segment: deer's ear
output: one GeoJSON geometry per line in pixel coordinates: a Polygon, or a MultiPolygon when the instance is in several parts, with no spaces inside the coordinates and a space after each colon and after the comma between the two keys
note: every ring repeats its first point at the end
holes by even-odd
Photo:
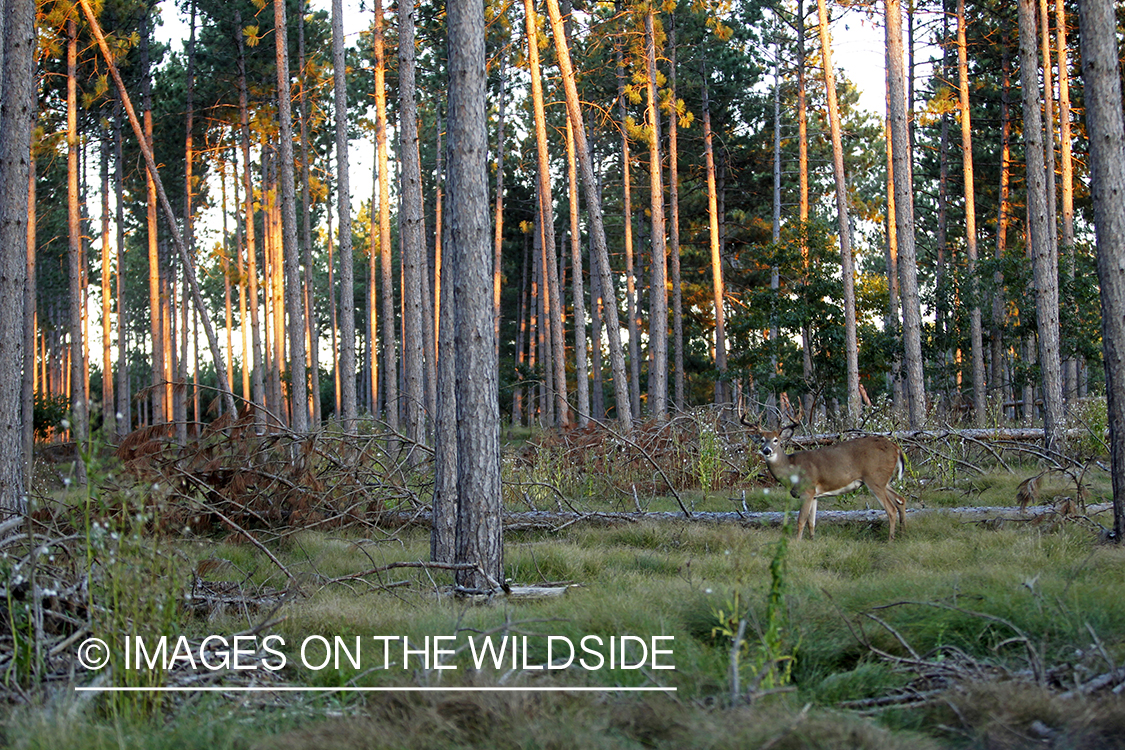
{"type": "Polygon", "coordinates": [[[795,427],[791,425],[784,428],[779,434],[779,436],[782,442],[788,442],[791,438],[793,434],[795,427]]]}

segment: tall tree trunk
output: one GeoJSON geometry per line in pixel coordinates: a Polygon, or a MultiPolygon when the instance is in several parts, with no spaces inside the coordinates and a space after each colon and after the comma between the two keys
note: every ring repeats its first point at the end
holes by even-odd
{"type": "MultiPolygon", "coordinates": [[[[893,149],[889,116],[885,122],[886,164],[886,267],[889,296],[889,307],[886,328],[892,332],[896,342],[900,339],[902,326],[898,266],[897,227],[895,216],[893,158],[893,149]]],[[[903,392],[901,348],[896,345],[892,355],[891,376],[892,408],[896,416],[904,413],[905,394],[903,392]]],[[[887,95],[889,104],[889,78],[887,78],[887,95]]]]}
{"type": "Polygon", "coordinates": [[[245,405],[253,403],[250,382],[250,372],[252,368],[252,348],[250,344],[251,325],[248,307],[248,282],[246,265],[243,259],[243,224],[238,219],[238,209],[243,205],[240,195],[240,175],[238,163],[238,151],[236,147],[233,162],[233,178],[235,214],[235,240],[236,268],[238,276],[239,306],[239,318],[241,331],[242,381],[242,395],[245,405]]]}
{"type": "Polygon", "coordinates": [[[0,10],[5,18],[3,33],[3,61],[0,67],[0,131],[5,135],[0,141],[0,308],[6,312],[0,318],[0,436],[0,508],[9,512],[22,512],[26,506],[27,476],[24,463],[22,431],[21,377],[24,331],[25,299],[28,221],[28,195],[31,131],[35,113],[35,95],[34,56],[36,51],[35,4],[27,0],[4,0],[0,10]]]}
{"type": "Polygon", "coordinates": [[[670,16],[667,31],[667,44],[669,63],[668,81],[672,106],[669,118],[669,187],[670,219],[669,234],[673,305],[674,382],[673,389],[675,408],[681,411],[685,409],[685,387],[682,294],[680,261],[678,151],[678,102],[676,98],[676,55],[675,16],[674,9],[670,16]]]}
{"type": "MultiPolygon", "coordinates": [[[[391,237],[389,147],[387,137],[386,87],[385,80],[385,24],[382,0],[374,0],[374,14],[373,41],[375,60],[376,143],[378,179],[378,230],[382,293],[383,343],[383,387],[386,398],[386,419],[393,430],[398,430],[400,407],[398,389],[398,368],[395,326],[395,304],[393,290],[393,270],[391,237]]],[[[404,341],[404,365],[407,342],[404,341]]],[[[375,253],[373,240],[371,253],[375,253]]]]}
{"type": "MultiPolygon", "coordinates": [[[[414,44],[415,10],[412,4],[408,9],[400,9],[398,54],[399,70],[399,159],[401,168],[400,229],[401,252],[404,266],[403,303],[403,367],[405,378],[405,417],[407,436],[418,444],[425,440],[424,403],[424,363],[422,295],[429,289],[422,270],[428,268],[423,222],[423,205],[416,102],[414,44]]],[[[481,221],[487,226],[487,207],[481,221]]],[[[489,354],[494,350],[489,334],[489,354]]],[[[482,149],[487,153],[487,140],[482,149]]]]}
{"type": "Polygon", "coordinates": [[[110,224],[109,144],[108,133],[103,133],[101,144],[101,297],[102,347],[102,406],[103,430],[107,440],[110,434],[110,425],[114,425],[114,385],[112,355],[112,326],[111,314],[113,297],[110,291],[111,277],[110,224]]]}
{"type": "Polygon", "coordinates": [[[926,415],[926,408],[922,365],[920,300],[918,288],[912,179],[905,101],[901,17],[901,5],[899,0],[886,0],[886,40],[890,85],[890,109],[894,180],[894,190],[901,298],[903,309],[903,340],[910,427],[914,429],[921,429],[926,415]]]}
{"type": "Polygon", "coordinates": [[[230,374],[231,381],[227,385],[233,392],[234,343],[233,345],[234,334],[233,330],[234,324],[229,243],[228,220],[227,186],[226,173],[227,162],[224,155],[220,161],[220,172],[223,228],[221,245],[223,278],[224,282],[224,311],[226,330],[226,344],[227,360],[232,370],[230,374]]]}
{"type": "Polygon", "coordinates": [[[660,149],[660,119],[657,101],[655,39],[655,9],[649,4],[645,19],[645,49],[648,77],[646,89],[647,93],[648,134],[650,158],[650,202],[652,222],[652,267],[651,271],[649,331],[651,357],[649,377],[649,414],[660,422],[667,418],[668,383],[667,350],[668,345],[667,276],[667,253],[665,233],[664,203],[662,174],[663,170],[660,149]]]}
{"type": "Polygon", "coordinates": [[[1114,514],[1114,538],[1119,544],[1125,537],[1125,349],[1125,268],[1120,260],[1125,256],[1125,160],[1125,124],[1122,112],[1122,94],[1117,44],[1115,6],[1111,0],[1085,0],[1078,6],[1082,49],[1082,70],[1086,102],[1086,125],[1090,148],[1091,185],[1098,256],[1098,274],[1101,288],[1102,331],[1111,455],[1114,514]]]}
{"type": "Polygon", "coordinates": [[[574,141],[575,124],[568,117],[566,128],[567,163],[568,169],[568,204],[570,219],[570,239],[573,274],[572,290],[575,345],[574,343],[578,423],[580,427],[586,427],[589,421],[590,404],[586,328],[585,294],[582,271],[581,236],[579,221],[579,203],[577,165],[574,141]]]}
{"type": "MultiPolygon", "coordinates": [[[[935,284],[936,293],[935,308],[935,326],[938,345],[939,371],[943,372],[951,359],[951,326],[949,321],[951,284],[948,279],[949,256],[948,233],[949,199],[949,155],[950,145],[948,112],[943,110],[941,116],[940,138],[938,143],[939,177],[937,202],[935,284]]],[[[951,59],[953,47],[949,40],[948,21],[949,17],[948,0],[942,0],[942,31],[941,35],[943,51],[939,78],[944,81],[951,80],[951,59]]],[[[914,147],[912,113],[912,97],[908,96],[907,116],[910,120],[910,141],[911,155],[914,147]]],[[[942,380],[936,387],[942,394],[949,385],[942,380]]]]}
{"type": "Polygon", "coordinates": [[[307,356],[305,342],[305,325],[304,294],[301,283],[300,252],[297,240],[295,166],[293,147],[290,80],[287,44],[287,26],[285,0],[274,0],[275,40],[280,131],[279,135],[280,145],[278,167],[281,191],[282,249],[285,297],[284,304],[288,314],[288,336],[289,390],[291,409],[290,427],[297,433],[306,433],[309,427],[307,356]]]}
{"type": "Polygon", "coordinates": [[[1010,146],[1011,125],[1010,118],[1010,61],[1007,24],[1002,22],[1000,34],[1001,58],[1001,82],[999,115],[1000,121],[1000,179],[998,199],[997,231],[994,258],[997,262],[997,269],[994,273],[993,279],[995,290],[993,298],[990,342],[992,371],[990,380],[1002,388],[999,394],[1001,402],[1006,401],[1008,388],[1004,355],[1003,332],[1006,317],[1005,304],[1004,277],[999,265],[1006,252],[1009,209],[1011,151],[1010,146]]]}
{"type": "Polygon", "coordinates": [[[357,428],[357,412],[355,378],[354,268],[353,261],[347,129],[348,123],[342,0],[332,0],[334,97],[339,228],[340,282],[341,290],[339,367],[341,374],[341,393],[343,426],[345,431],[354,432],[357,428]]]}
{"type": "MultiPolygon", "coordinates": [[[[584,186],[592,248],[592,271],[598,275],[599,288],[607,300],[615,299],[604,226],[600,187],[596,179],[585,126],[582,117],[572,64],[557,0],[546,0],[560,73],[563,83],[568,117],[574,126],[576,151],[584,186]]],[[[613,375],[618,419],[624,431],[629,432],[632,428],[632,416],[629,407],[629,390],[620,338],[620,326],[615,302],[605,305],[607,334],[613,375]]]]}
{"type": "Polygon", "coordinates": [[[77,127],[77,29],[73,18],[66,23],[67,43],[67,145],[68,181],[67,199],[68,213],[68,266],[69,290],[68,301],[70,346],[71,430],[72,440],[80,446],[76,465],[78,484],[86,485],[86,467],[81,446],[88,440],[88,405],[85,389],[85,370],[84,366],[82,312],[85,300],[82,287],[83,251],[79,204],[78,156],[79,146],[77,127]]]}
{"type": "MultiPolygon", "coordinates": [[[[620,40],[615,46],[617,88],[620,125],[622,136],[621,148],[623,197],[623,238],[625,255],[626,307],[629,335],[628,345],[630,374],[629,403],[633,418],[640,418],[640,336],[637,310],[638,306],[634,262],[631,187],[631,160],[628,134],[625,127],[626,119],[625,73],[620,40]]],[[[620,16],[620,1],[616,5],[620,16]]]]}
{"type": "Polygon", "coordinates": [[[708,201],[709,233],[710,241],[713,296],[715,323],[714,339],[715,363],[719,376],[715,383],[715,403],[722,405],[730,402],[730,395],[726,379],[727,359],[725,330],[724,289],[720,240],[720,218],[718,208],[713,140],[708,93],[708,73],[704,70],[702,74],[702,99],[704,148],[708,201]]]}
{"type": "Polygon", "coordinates": [[[302,214],[301,246],[304,266],[303,284],[310,377],[310,410],[313,428],[319,427],[321,421],[319,344],[320,338],[315,311],[312,271],[313,267],[310,182],[310,160],[308,122],[309,116],[306,85],[305,20],[306,0],[298,0],[298,67],[300,138],[301,144],[301,192],[302,214]]]}
{"type": "MultiPolygon", "coordinates": [[[[455,561],[476,564],[476,569],[457,571],[457,583],[466,589],[491,590],[503,583],[503,533],[500,511],[501,498],[499,433],[498,366],[494,354],[491,294],[492,260],[488,221],[486,88],[483,3],[479,0],[458,0],[447,5],[449,65],[449,145],[448,204],[450,251],[446,257],[447,278],[452,279],[452,305],[443,302],[443,310],[455,316],[453,350],[444,350],[440,362],[454,359],[456,382],[455,404],[442,399],[443,415],[456,424],[457,510],[455,561]]],[[[435,517],[438,498],[435,494],[435,517]]]]}
{"type": "Polygon", "coordinates": [[[253,402],[259,406],[266,406],[266,396],[264,378],[265,369],[262,344],[257,264],[256,235],[254,209],[254,197],[252,173],[247,86],[241,15],[236,9],[235,14],[236,38],[238,53],[239,99],[241,139],[243,162],[243,172],[244,222],[246,239],[247,271],[249,285],[252,346],[253,350],[252,381],[253,402]]]}
{"type": "Polygon", "coordinates": [[[561,310],[561,299],[557,266],[554,260],[556,251],[549,155],[547,140],[544,98],[540,74],[537,14],[532,0],[524,0],[524,6],[529,48],[529,61],[538,161],[538,191],[540,212],[542,219],[545,293],[544,300],[550,338],[552,372],[551,376],[553,407],[559,427],[569,424],[569,412],[565,360],[565,344],[561,310]]]}
{"type": "MultiPolygon", "coordinates": [[[[185,140],[185,190],[183,227],[188,252],[194,259],[195,251],[193,217],[193,170],[195,157],[193,140],[194,116],[195,38],[196,6],[194,0],[190,4],[189,39],[187,45],[185,140]]],[[[182,297],[182,313],[180,317],[181,349],[177,379],[179,386],[176,390],[178,412],[176,423],[177,440],[182,444],[187,440],[187,420],[184,383],[186,379],[187,364],[188,326],[188,309],[186,287],[182,297]]],[[[197,395],[198,390],[192,392],[197,395]]]]}
{"type": "Polygon", "coordinates": [[[1051,227],[1055,219],[1048,211],[1048,202],[1044,154],[1051,146],[1044,143],[1043,126],[1040,118],[1037,74],[1036,17],[1034,0],[1019,0],[1020,65],[1024,102],[1024,131],[1026,148],[1028,207],[1039,343],[1039,356],[1043,395],[1045,446],[1048,451],[1062,451],[1064,437],[1062,432],[1065,428],[1062,409],[1061,363],[1059,353],[1059,326],[1057,260],[1051,241],[1051,227]]]}
{"type": "MultiPolygon", "coordinates": [[[[507,65],[507,47],[506,43],[500,54],[499,84],[496,155],[496,188],[493,227],[494,235],[493,288],[494,328],[496,339],[496,355],[499,362],[499,350],[501,315],[502,268],[504,184],[504,164],[506,103],[507,65]]],[[[439,188],[435,219],[435,262],[440,263],[441,212],[440,192],[439,188]]],[[[435,303],[440,302],[440,290],[435,290],[435,303]]],[[[440,133],[439,127],[439,137],[438,158],[441,159],[440,133]]],[[[435,313],[436,320],[441,317],[435,313]]]]}
{"type": "Polygon", "coordinates": [[[969,282],[971,358],[972,362],[974,419],[978,424],[984,419],[987,393],[986,388],[979,286],[976,267],[978,256],[975,209],[974,170],[973,163],[966,34],[965,0],[958,0],[957,16],[958,22],[957,40],[963,159],[964,191],[966,222],[967,273],[969,282]]]}
{"type": "Polygon", "coordinates": [[[115,169],[114,174],[114,187],[116,215],[116,269],[115,292],[118,327],[118,362],[116,394],[117,398],[116,436],[121,438],[130,431],[132,424],[129,367],[127,355],[128,312],[124,302],[125,287],[124,260],[125,256],[124,193],[123,177],[125,168],[122,150],[122,106],[119,98],[114,103],[114,123],[113,128],[115,169]]]}
{"type": "MultiPolygon", "coordinates": [[[[23,465],[24,476],[31,478],[34,464],[34,413],[35,397],[42,384],[37,381],[38,369],[36,363],[37,346],[36,227],[36,157],[31,151],[28,163],[28,189],[27,193],[25,250],[26,260],[26,276],[22,304],[18,310],[23,313],[22,352],[23,367],[21,409],[23,448],[23,465]]],[[[0,61],[0,81],[3,80],[3,65],[0,61]]],[[[6,120],[0,104],[0,121],[6,120]]],[[[4,348],[0,344],[0,353],[4,348]]]]}
{"type": "Polygon", "coordinates": [[[845,351],[846,361],[848,425],[858,424],[861,407],[859,391],[858,358],[853,260],[851,246],[851,234],[841,132],[840,115],[837,100],[834,71],[831,59],[831,48],[828,35],[828,20],[825,0],[818,0],[819,30],[827,100],[828,116],[832,145],[841,259],[845,320],[845,351]]]}
{"type": "MultiPolygon", "coordinates": [[[[1059,96],[1061,210],[1061,246],[1067,257],[1067,272],[1070,278],[1070,288],[1074,288],[1076,265],[1074,238],[1074,184],[1070,95],[1069,88],[1069,70],[1067,40],[1067,22],[1065,2],[1055,1],[1059,96]]],[[[1065,397],[1069,399],[1079,396],[1079,365],[1077,357],[1071,356],[1064,362],[1065,397]]],[[[1076,305],[1072,297],[1066,301],[1074,313],[1076,305]]]]}
{"type": "Polygon", "coordinates": [[[329,177],[328,197],[325,205],[327,225],[326,239],[327,249],[327,267],[331,329],[332,368],[334,384],[334,406],[336,420],[340,419],[342,411],[342,389],[340,373],[339,350],[339,325],[335,276],[335,259],[332,223],[332,197],[331,178],[329,177]]]}
{"type": "MultiPolygon", "coordinates": [[[[803,276],[807,285],[810,270],[808,242],[809,193],[807,113],[805,67],[806,61],[804,0],[797,0],[797,12],[796,17],[797,77],[798,137],[799,218],[801,225],[801,248],[803,276]]],[[[811,332],[807,323],[801,329],[802,347],[802,375],[806,384],[812,385],[814,374],[811,347],[811,332]]],[[[806,393],[804,400],[805,410],[811,414],[812,404],[812,393],[806,393]]]]}
{"type": "MultiPolygon", "coordinates": [[[[157,198],[154,177],[146,172],[147,201],[146,219],[149,271],[149,300],[151,331],[151,357],[152,387],[150,393],[154,423],[170,421],[171,403],[166,403],[166,392],[164,384],[166,377],[166,354],[162,313],[160,260],[157,229],[157,198]]],[[[149,61],[149,41],[151,21],[146,14],[142,17],[140,48],[142,105],[145,143],[151,151],[153,145],[153,126],[151,106],[151,87],[149,61]]]]}

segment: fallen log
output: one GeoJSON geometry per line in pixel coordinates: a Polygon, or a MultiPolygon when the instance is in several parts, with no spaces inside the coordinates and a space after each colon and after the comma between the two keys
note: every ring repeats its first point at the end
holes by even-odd
{"type": "MultiPolygon", "coordinates": [[[[558,530],[564,527],[578,524],[599,525],[614,525],[647,521],[713,524],[736,524],[746,527],[764,528],[782,526],[785,511],[750,512],[746,511],[716,512],[693,512],[689,517],[681,512],[649,512],[581,513],[570,511],[524,511],[504,513],[503,518],[506,530],[558,530]]],[[[1017,506],[989,506],[946,508],[907,508],[908,517],[918,518],[933,514],[954,516],[964,521],[976,522],[990,520],[1031,520],[1056,512],[1054,505],[1030,506],[1024,512],[1017,506]]],[[[855,510],[818,510],[818,525],[881,522],[885,517],[885,512],[881,507],[855,510]]],[[[381,521],[390,525],[430,524],[431,513],[390,513],[381,515],[381,521]]],[[[1113,504],[1103,503],[1089,506],[1085,515],[1093,515],[1110,509],[1113,504]]],[[[791,524],[796,522],[796,509],[789,511],[791,524]]]]}

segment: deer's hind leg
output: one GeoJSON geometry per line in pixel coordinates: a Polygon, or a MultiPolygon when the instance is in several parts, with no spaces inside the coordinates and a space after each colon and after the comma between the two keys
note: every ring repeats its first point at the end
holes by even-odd
{"type": "Polygon", "coordinates": [[[902,497],[888,487],[882,487],[870,482],[865,482],[868,489],[881,503],[887,515],[889,524],[889,539],[894,540],[896,525],[896,517],[905,525],[904,504],[902,497]]]}

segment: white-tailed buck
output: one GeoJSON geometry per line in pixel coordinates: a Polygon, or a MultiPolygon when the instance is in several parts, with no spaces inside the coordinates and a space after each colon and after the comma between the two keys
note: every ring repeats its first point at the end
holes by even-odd
{"type": "Polygon", "coordinates": [[[889,486],[890,482],[901,478],[904,468],[904,454],[894,442],[882,436],[867,436],[845,441],[823,448],[786,454],[782,446],[791,436],[795,425],[790,425],[779,432],[767,431],[756,425],[749,425],[745,419],[771,474],[780,482],[790,487],[791,495],[802,500],[798,519],[797,538],[801,539],[807,523],[811,539],[815,533],[817,502],[818,497],[844,494],[864,484],[883,506],[889,519],[890,539],[894,539],[897,517],[898,523],[905,524],[905,499],[889,486]]]}

